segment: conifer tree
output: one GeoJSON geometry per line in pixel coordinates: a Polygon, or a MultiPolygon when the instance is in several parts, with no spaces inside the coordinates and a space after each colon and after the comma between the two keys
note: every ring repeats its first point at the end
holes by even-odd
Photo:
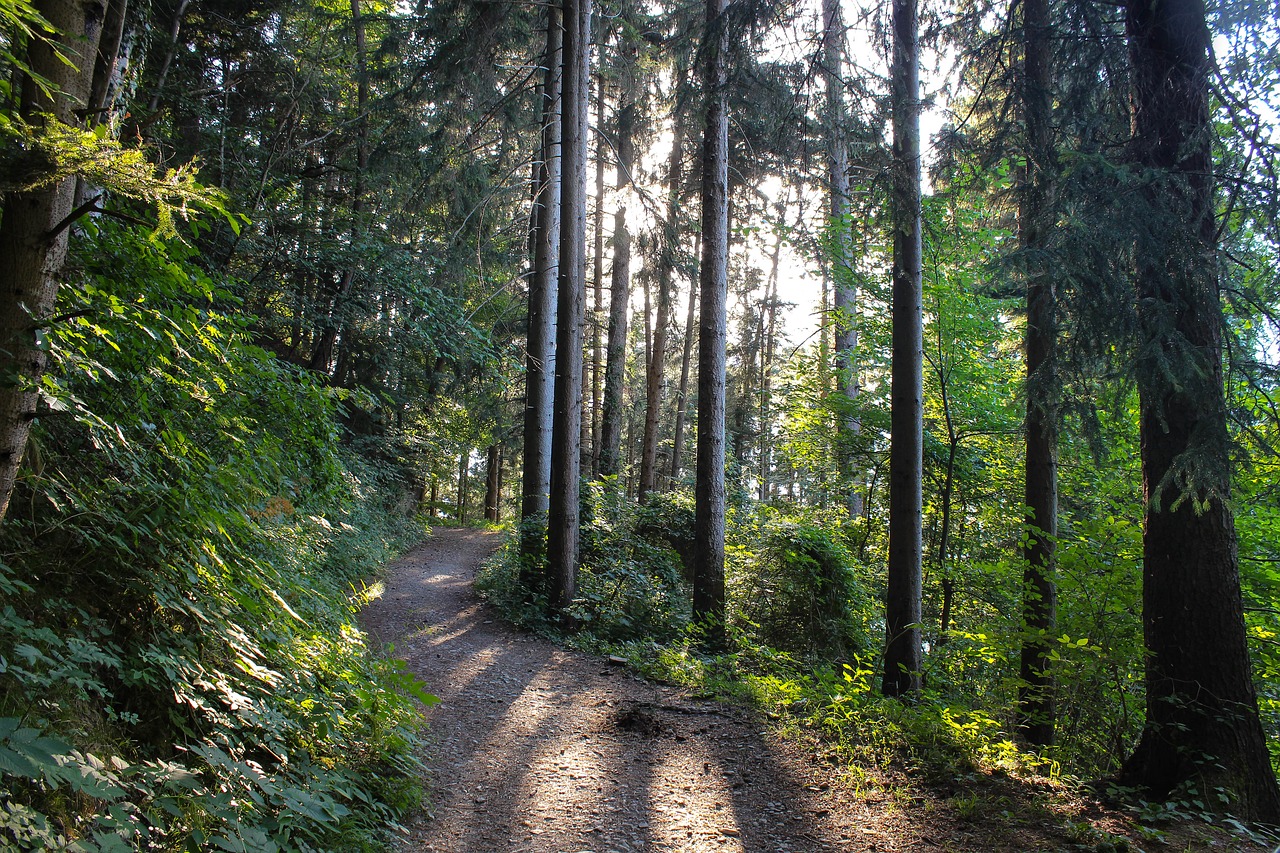
{"type": "Polygon", "coordinates": [[[1025,136],[1025,162],[1019,212],[1019,235],[1027,281],[1025,346],[1027,381],[1025,473],[1026,537],[1022,555],[1026,561],[1023,589],[1024,637],[1020,663],[1019,728],[1027,742],[1040,746],[1052,744],[1056,717],[1050,654],[1056,620],[1055,545],[1057,530],[1057,492],[1058,418],[1056,366],[1057,310],[1049,244],[1051,223],[1054,162],[1052,138],[1050,24],[1048,0],[1023,0],[1023,53],[1021,89],[1025,136]]]}
{"type": "MultiPolygon", "coordinates": [[[[526,394],[523,438],[522,519],[545,518],[549,508],[553,398],[555,369],[555,323],[560,224],[560,134],[562,37],[558,6],[551,4],[547,7],[547,30],[543,77],[540,85],[541,107],[540,145],[534,167],[534,204],[531,217],[531,248],[526,341],[526,394]]],[[[527,573],[542,558],[541,547],[531,535],[520,543],[527,573]]],[[[526,577],[526,587],[534,578],[526,577]]]]}
{"type": "Polygon", "coordinates": [[[693,585],[693,618],[703,631],[706,648],[719,651],[725,644],[725,515],[726,509],[725,452],[728,238],[728,145],[726,0],[707,0],[705,36],[701,51],[701,80],[705,102],[705,127],[701,158],[702,168],[702,256],[699,279],[700,303],[698,358],[698,404],[693,585]]]}
{"type": "Polygon", "coordinates": [[[572,603],[576,588],[580,518],[579,497],[582,403],[583,326],[585,295],[586,187],[591,0],[563,0],[562,157],[561,234],[559,252],[556,360],[548,534],[548,567],[551,583],[550,605],[561,611],[572,603]]]}
{"type": "MultiPolygon", "coordinates": [[[[74,212],[77,177],[65,175],[29,191],[6,193],[0,223],[0,396],[0,519],[5,515],[26,447],[39,396],[37,386],[48,359],[47,348],[40,343],[44,324],[51,315],[67,253],[71,223],[85,211],[74,212]]],[[[76,128],[84,123],[77,114],[88,103],[93,85],[95,63],[105,15],[101,4],[72,0],[36,0],[33,8],[55,29],[29,37],[25,72],[19,78],[19,116],[26,122],[41,128],[50,121],[76,128]]]]}
{"type": "Polygon", "coordinates": [[[893,142],[893,180],[891,222],[893,233],[891,428],[888,584],[886,599],[886,645],[882,691],[897,698],[921,690],[922,649],[920,628],[922,587],[923,351],[922,264],[922,236],[917,3],[913,0],[893,0],[893,58],[891,67],[893,142]]]}
{"type": "Polygon", "coordinates": [[[1136,290],[1141,339],[1137,371],[1145,512],[1143,540],[1143,630],[1146,649],[1146,719],[1141,739],[1119,773],[1121,783],[1140,786],[1161,800],[1191,788],[1215,807],[1250,821],[1280,822],[1280,797],[1259,716],[1244,626],[1235,522],[1230,504],[1230,447],[1223,373],[1223,320],[1219,301],[1209,105],[1210,41],[1202,0],[1128,0],[1124,8],[1133,84],[1133,137],[1131,155],[1145,204],[1135,240],[1136,290]]]}

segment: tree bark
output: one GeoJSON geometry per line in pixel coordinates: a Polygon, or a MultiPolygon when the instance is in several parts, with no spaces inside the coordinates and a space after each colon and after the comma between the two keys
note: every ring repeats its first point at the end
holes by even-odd
{"type": "Polygon", "coordinates": [[[685,426],[688,408],[687,396],[693,349],[695,338],[694,332],[697,315],[697,303],[698,287],[691,283],[688,298],[688,303],[681,362],[681,375],[677,392],[670,474],[672,481],[678,481],[681,473],[685,426]]]}
{"type": "Polygon", "coordinates": [[[630,299],[630,268],[631,240],[627,225],[626,190],[631,184],[634,161],[633,129],[635,117],[634,88],[634,47],[620,43],[621,74],[620,105],[615,142],[618,168],[616,186],[618,202],[614,218],[610,297],[610,312],[607,338],[599,471],[603,477],[620,474],[621,462],[620,452],[624,413],[623,398],[630,299]]]}
{"type": "MultiPolygon", "coordinates": [[[[760,435],[759,456],[759,486],[758,499],[763,503],[772,500],[773,448],[772,374],[775,357],[777,320],[779,304],[778,289],[782,242],[782,232],[780,228],[775,237],[775,243],[771,258],[765,305],[761,319],[760,380],[760,403],[759,426],[760,435]]],[[[785,212],[785,207],[780,206],[780,214],[785,212]]]]}
{"type": "Polygon", "coordinates": [[[456,520],[461,524],[466,522],[467,500],[467,493],[469,486],[470,448],[463,448],[459,459],[456,502],[456,520]]]}
{"type": "Polygon", "coordinates": [[[115,86],[119,76],[117,72],[128,10],[128,0],[112,0],[108,5],[96,54],[90,93],[86,105],[88,122],[94,125],[101,123],[108,117],[115,86]]]}
{"type": "Polygon", "coordinates": [[[638,487],[638,498],[643,503],[649,492],[657,488],[657,452],[663,378],[666,359],[668,329],[670,317],[675,259],[679,244],[678,225],[683,180],[684,132],[683,112],[679,105],[679,96],[687,84],[687,65],[678,57],[673,93],[672,148],[668,166],[668,190],[667,209],[657,273],[657,314],[653,336],[653,345],[647,362],[645,422],[642,442],[640,479],[638,487]]]}
{"type": "MultiPolygon", "coordinates": [[[[33,192],[11,193],[5,197],[0,228],[0,519],[6,515],[40,397],[36,389],[47,362],[47,352],[42,343],[44,325],[52,312],[67,253],[70,230],[66,222],[73,209],[77,179],[73,176],[33,192]]],[[[56,29],[62,42],[57,49],[43,38],[31,37],[26,59],[30,70],[48,80],[54,94],[48,94],[25,75],[20,84],[20,116],[31,125],[44,125],[44,113],[69,126],[82,125],[75,112],[87,105],[105,10],[103,3],[80,0],[37,0],[33,7],[56,29]]]]}
{"type": "Polygon", "coordinates": [[[495,443],[488,447],[486,457],[486,475],[485,516],[486,520],[496,524],[500,519],[500,499],[502,458],[500,445],[495,443]]]}
{"type": "MultiPolygon", "coordinates": [[[[856,355],[858,336],[856,324],[857,298],[853,266],[852,238],[849,221],[850,205],[849,163],[847,141],[848,114],[845,104],[843,74],[846,34],[839,0],[823,0],[823,78],[826,91],[829,228],[833,238],[830,242],[828,271],[832,294],[832,319],[837,390],[852,404],[859,394],[856,355]]],[[[855,480],[852,446],[860,427],[859,421],[849,413],[837,415],[836,463],[845,505],[850,518],[857,518],[861,513],[860,491],[855,480]]]]}
{"type": "MultiPolygon", "coordinates": [[[[537,193],[533,211],[532,270],[529,289],[526,370],[526,402],[524,416],[521,516],[524,520],[546,515],[549,507],[553,397],[554,391],[558,261],[560,242],[561,161],[560,157],[562,34],[559,7],[553,4],[548,7],[548,30],[542,93],[541,149],[536,171],[537,193]]],[[[527,565],[535,560],[534,543],[521,543],[527,565]]]]}
{"type": "Polygon", "coordinates": [[[1051,117],[1050,21],[1048,0],[1024,0],[1022,97],[1026,132],[1026,163],[1019,214],[1020,241],[1027,273],[1027,318],[1025,336],[1027,387],[1025,470],[1026,541],[1023,548],[1024,568],[1022,616],[1024,632],[1021,653],[1017,727],[1023,739],[1033,746],[1053,744],[1056,713],[1051,657],[1056,617],[1055,545],[1057,530],[1058,401],[1056,377],[1057,309],[1048,249],[1051,224],[1051,190],[1053,183],[1053,159],[1051,117]]]}
{"type": "Polygon", "coordinates": [[[558,279],[558,311],[550,500],[548,532],[548,565],[551,584],[550,606],[560,613],[572,603],[576,590],[580,514],[579,497],[582,402],[583,324],[585,289],[586,181],[591,0],[563,0],[564,32],[564,58],[562,108],[562,165],[561,231],[558,279]]]}
{"type": "Polygon", "coordinates": [[[1144,492],[1143,626],[1146,649],[1146,721],[1140,741],[1119,774],[1120,783],[1145,788],[1156,798],[1167,798],[1192,785],[1208,804],[1248,821],[1280,822],[1280,797],[1259,718],[1244,625],[1234,518],[1229,504],[1230,464],[1223,368],[1223,323],[1218,293],[1209,105],[1210,41],[1202,0],[1127,0],[1126,20],[1133,80],[1133,159],[1146,183],[1147,208],[1139,223],[1135,246],[1138,311],[1143,344],[1137,369],[1144,492]]]}
{"type": "Polygon", "coordinates": [[[591,476],[599,477],[602,433],[603,377],[604,377],[603,328],[604,206],[604,176],[605,156],[608,146],[603,134],[606,104],[606,87],[604,75],[598,76],[597,120],[595,178],[594,240],[592,284],[594,303],[591,318],[592,369],[591,374],[591,476]]]}
{"type": "Polygon", "coordinates": [[[886,644],[882,693],[893,697],[918,693],[921,688],[922,651],[921,640],[922,550],[923,369],[921,178],[919,120],[918,28],[916,0],[893,0],[894,40],[892,70],[893,178],[892,222],[893,232],[892,345],[889,552],[886,606],[886,644]]]}
{"type": "Polygon", "coordinates": [[[725,585],[724,578],[726,497],[725,474],[725,385],[727,325],[728,200],[728,118],[726,88],[727,74],[725,20],[726,0],[707,0],[705,38],[702,50],[702,78],[706,107],[706,122],[702,158],[702,257],[699,279],[701,302],[699,329],[697,457],[695,497],[695,539],[693,577],[693,621],[702,629],[704,647],[715,652],[725,648],[725,585]]]}

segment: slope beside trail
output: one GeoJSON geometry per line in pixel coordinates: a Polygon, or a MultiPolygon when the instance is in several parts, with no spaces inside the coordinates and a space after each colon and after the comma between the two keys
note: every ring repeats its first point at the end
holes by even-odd
{"type": "Polygon", "coordinates": [[[498,535],[469,529],[438,529],[431,539],[389,567],[384,594],[367,609],[362,621],[375,640],[394,644],[394,651],[441,701],[427,712],[428,808],[410,822],[399,851],[450,853],[628,853],[635,851],[747,851],[765,853],[824,851],[1015,851],[1080,849],[1063,837],[1058,820],[1007,821],[957,810],[948,798],[921,795],[909,786],[854,785],[804,747],[769,735],[749,711],[693,699],[682,689],[648,682],[600,658],[566,650],[511,628],[476,597],[471,584],[481,563],[500,544],[498,535]]]}

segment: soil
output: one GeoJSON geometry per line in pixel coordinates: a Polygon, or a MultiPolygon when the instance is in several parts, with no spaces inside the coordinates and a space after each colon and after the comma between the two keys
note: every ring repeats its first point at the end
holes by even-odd
{"type": "Polygon", "coordinates": [[[745,851],[757,853],[932,851],[1007,851],[1262,850],[1194,828],[1171,833],[1163,844],[1141,839],[1127,817],[1048,785],[983,774],[957,781],[950,791],[923,788],[901,772],[835,767],[816,738],[771,732],[768,720],[751,710],[698,700],[679,687],[652,683],[605,659],[570,651],[512,628],[475,596],[472,585],[476,570],[501,541],[495,534],[469,529],[438,529],[431,539],[388,568],[384,593],[363,615],[373,639],[389,644],[441,701],[426,711],[429,805],[409,823],[397,850],[442,853],[632,853],[636,851],[745,851]]]}

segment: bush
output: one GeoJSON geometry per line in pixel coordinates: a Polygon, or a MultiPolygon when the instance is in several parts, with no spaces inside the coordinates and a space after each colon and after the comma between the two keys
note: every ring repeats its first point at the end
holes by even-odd
{"type": "Polygon", "coordinates": [[[364,599],[352,587],[421,531],[393,512],[398,472],[336,451],[335,393],[250,344],[238,321],[210,307],[227,296],[186,258],[184,247],[162,245],[105,225],[85,249],[82,287],[66,288],[62,313],[76,318],[52,331],[55,368],[43,381],[44,410],[32,438],[33,452],[0,534],[0,764],[7,777],[0,799],[0,846],[44,850],[75,843],[80,850],[211,849],[266,851],[369,849],[417,798],[413,749],[419,702],[430,698],[412,678],[368,648],[354,618],[364,599]]]}
{"type": "Polygon", "coordinates": [[[852,557],[829,531],[802,522],[770,520],[760,530],[757,544],[735,561],[730,577],[731,618],[766,646],[810,659],[843,660],[867,647],[866,624],[873,603],[855,576],[852,557]]]}
{"type": "MultiPolygon", "coordinates": [[[[653,519],[661,517],[671,503],[656,499],[653,506],[636,507],[617,492],[612,482],[583,483],[582,502],[581,554],[576,597],[566,616],[583,632],[576,642],[587,645],[623,641],[642,637],[667,640],[681,635],[689,619],[689,589],[682,576],[680,558],[659,533],[653,519]]],[[[544,559],[534,558],[533,565],[523,564],[518,542],[525,537],[538,546],[545,544],[545,519],[537,518],[524,521],[517,533],[478,575],[476,586],[508,619],[518,625],[535,630],[553,632],[555,626],[548,620],[544,559]]],[[[678,518],[681,509],[670,510],[678,518]]]]}

